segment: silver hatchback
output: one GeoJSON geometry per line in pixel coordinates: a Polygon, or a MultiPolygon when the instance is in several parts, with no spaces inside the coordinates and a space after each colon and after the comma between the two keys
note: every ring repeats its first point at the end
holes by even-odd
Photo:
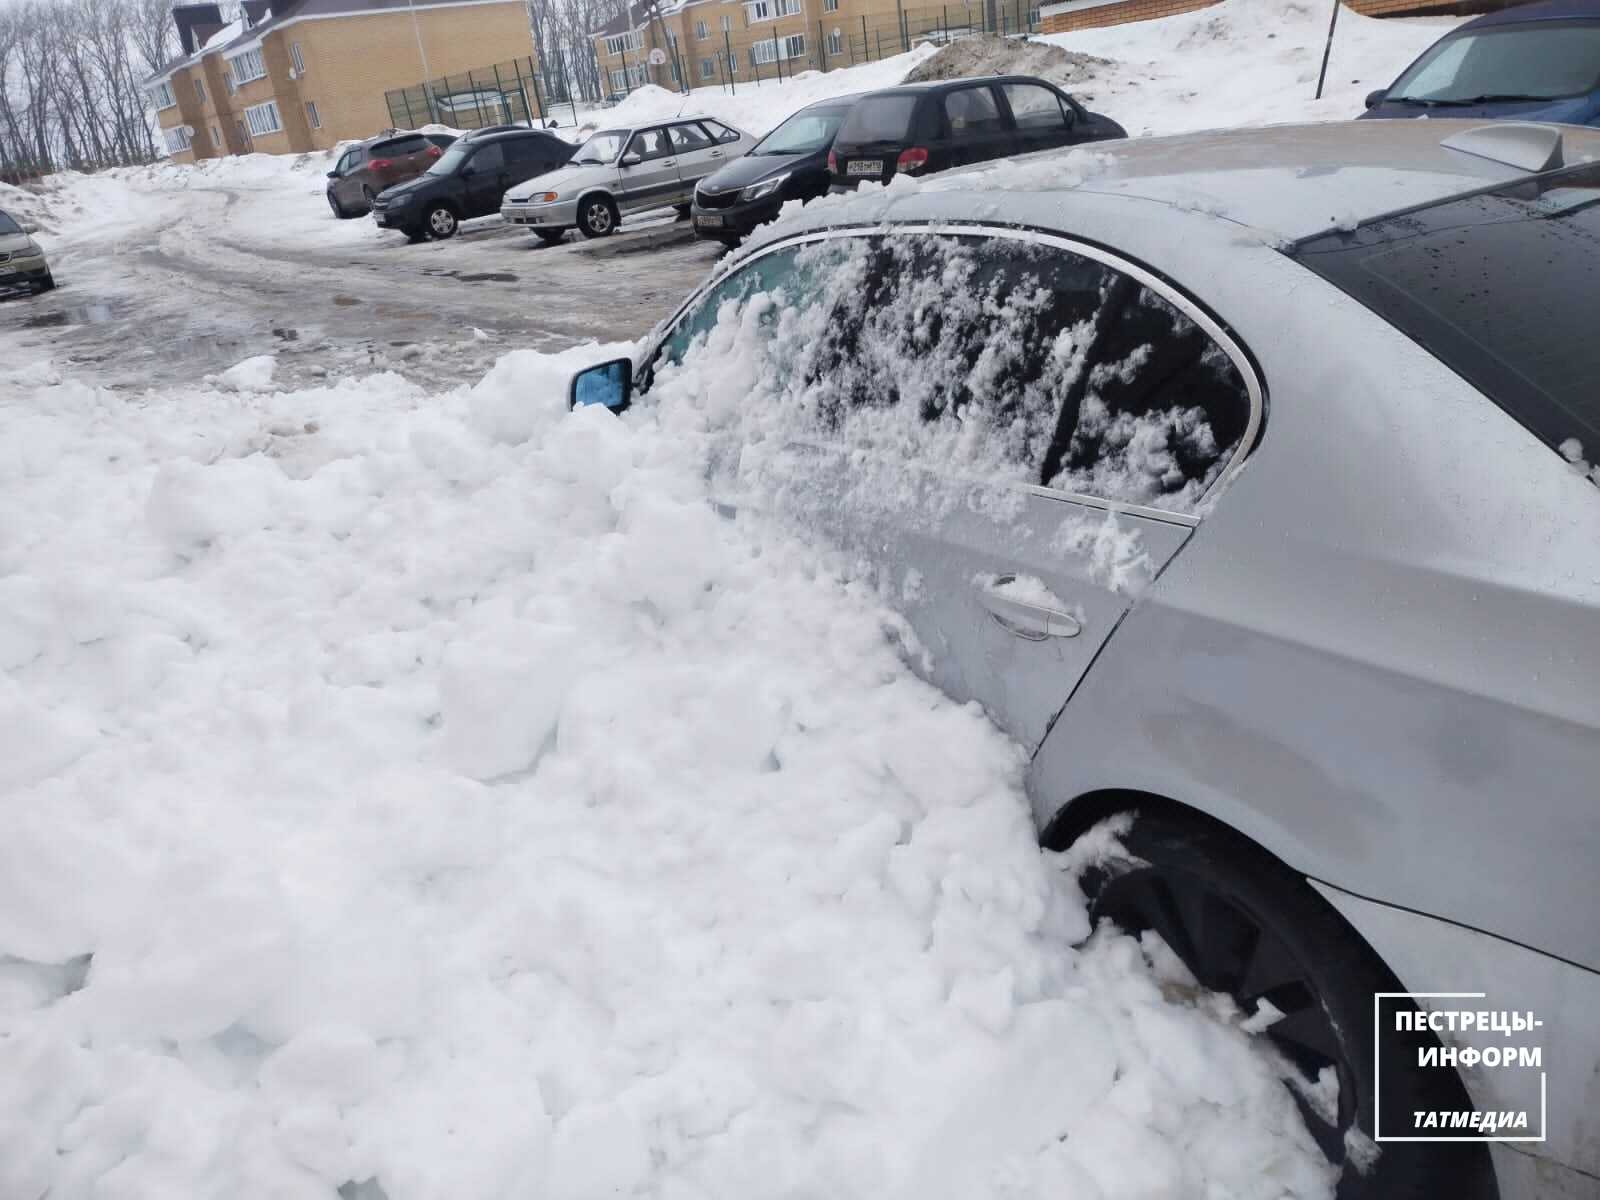
{"type": "Polygon", "coordinates": [[[724,123],[701,117],[595,132],[563,168],[508,191],[502,201],[501,214],[511,224],[526,226],[547,242],[559,241],[568,229],[576,228],[586,237],[602,237],[613,233],[626,214],[672,206],[688,211],[696,184],[751,148],[756,139],[724,123]]]}
{"type": "Polygon", "coordinates": [[[1225,994],[1271,1047],[1313,1133],[1339,1171],[1340,1198],[1594,1196],[1600,1172],[1600,872],[1600,343],[1589,328],[1600,246],[1600,132],[1433,121],[1312,126],[1129,142],[810,205],[726,265],[632,359],[599,365],[574,379],[573,401],[624,409],[637,397],[696,438],[730,507],[776,511],[830,540],[904,617],[897,633],[924,674],[952,696],[977,702],[1021,744],[1044,846],[1070,853],[1097,918],[1157,935],[1202,989],[1225,994]]]}

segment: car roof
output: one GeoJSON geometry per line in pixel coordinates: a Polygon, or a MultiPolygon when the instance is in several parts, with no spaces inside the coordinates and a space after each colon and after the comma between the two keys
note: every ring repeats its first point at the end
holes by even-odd
{"type": "Polygon", "coordinates": [[[1499,26],[1521,24],[1546,20],[1557,20],[1579,18],[1600,18],[1600,0],[1544,0],[1540,2],[1500,10],[1480,16],[1457,29],[1455,33],[1499,26]]]}
{"type": "Polygon", "coordinates": [[[953,90],[985,84],[1024,83],[1044,84],[1061,90],[1059,86],[1037,76],[1006,74],[922,81],[902,84],[862,94],[869,97],[897,94],[927,94],[953,90]]]}
{"type": "Polygon", "coordinates": [[[1330,122],[1120,140],[990,162],[917,180],[899,177],[889,185],[810,204],[795,217],[770,227],[780,234],[861,221],[982,218],[1093,237],[1143,241],[1137,226],[1150,223],[1150,201],[1200,217],[1219,242],[1235,241],[1248,229],[1259,243],[1280,244],[1527,177],[1530,171],[1471,150],[1443,145],[1446,140],[1497,153],[1495,142],[1473,142],[1484,135],[1503,136],[1509,127],[1560,134],[1567,163],[1600,160],[1600,131],[1576,126],[1432,119],[1330,122]]]}

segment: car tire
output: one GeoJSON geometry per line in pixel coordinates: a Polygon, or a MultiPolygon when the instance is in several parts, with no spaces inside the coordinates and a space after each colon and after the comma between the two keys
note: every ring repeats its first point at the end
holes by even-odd
{"type": "Polygon", "coordinates": [[[737,235],[731,235],[727,236],[721,236],[716,239],[725,247],[729,250],[733,250],[738,248],[742,241],[741,237],[737,235]]]}
{"type": "Polygon", "coordinates": [[[412,230],[404,230],[408,244],[419,244],[428,240],[428,235],[425,230],[416,229],[412,230]]]}
{"type": "Polygon", "coordinates": [[[1499,1192],[1485,1144],[1383,1142],[1376,1162],[1364,1173],[1346,1159],[1346,1134],[1353,1123],[1370,1138],[1375,1100],[1387,1111],[1469,1111],[1473,1106],[1459,1079],[1451,1071],[1415,1069],[1417,1046],[1433,1034],[1411,1035],[1415,1042],[1384,1046],[1379,1097],[1374,1080],[1373,993],[1403,991],[1397,979],[1338,912],[1299,875],[1247,839],[1203,818],[1130,808],[1134,823],[1119,839],[1125,854],[1088,868],[1081,882],[1095,924],[1108,921],[1127,932],[1157,931],[1204,988],[1230,994],[1247,1015],[1263,997],[1285,1014],[1261,1034],[1307,1082],[1330,1065],[1340,1081],[1336,1120],[1319,1117],[1292,1086],[1309,1132],[1331,1161],[1342,1166],[1336,1200],[1415,1200],[1443,1196],[1468,1200],[1495,1200],[1499,1192]]]}
{"type": "Polygon", "coordinates": [[[362,190],[362,198],[366,212],[371,213],[376,198],[375,194],[370,187],[363,185],[362,190]]]}
{"type": "Polygon", "coordinates": [[[578,229],[585,238],[596,238],[609,236],[614,232],[619,221],[619,215],[615,203],[608,197],[600,194],[583,197],[578,206],[578,229]]]}
{"type": "Polygon", "coordinates": [[[566,229],[558,230],[535,230],[536,235],[546,246],[552,246],[560,243],[565,237],[566,229]]]}
{"type": "Polygon", "coordinates": [[[455,235],[460,224],[455,212],[449,205],[437,204],[428,210],[424,219],[424,225],[427,235],[437,240],[447,240],[455,235]]]}
{"type": "Polygon", "coordinates": [[[326,195],[333,214],[336,218],[341,220],[350,219],[353,215],[345,210],[340,203],[334,193],[330,192],[326,195]]]}
{"type": "Polygon", "coordinates": [[[692,208],[692,204],[681,204],[673,206],[676,214],[676,220],[681,221],[690,219],[692,208]]]}
{"type": "Polygon", "coordinates": [[[47,272],[44,277],[37,285],[35,290],[35,294],[40,294],[54,290],[57,285],[53,277],[53,273],[47,272]]]}

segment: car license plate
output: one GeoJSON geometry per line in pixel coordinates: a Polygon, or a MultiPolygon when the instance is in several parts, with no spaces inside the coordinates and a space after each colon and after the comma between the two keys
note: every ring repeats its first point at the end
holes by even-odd
{"type": "Polygon", "coordinates": [[[853,177],[862,176],[870,176],[875,177],[883,174],[883,160],[866,160],[858,159],[847,162],[847,176],[853,177]]]}
{"type": "Polygon", "coordinates": [[[696,214],[694,218],[694,222],[696,226],[712,228],[724,226],[724,218],[719,215],[696,214]]]}

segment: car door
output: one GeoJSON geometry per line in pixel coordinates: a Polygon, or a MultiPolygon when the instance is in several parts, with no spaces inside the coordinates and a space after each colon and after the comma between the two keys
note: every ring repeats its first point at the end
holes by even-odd
{"type": "Polygon", "coordinates": [[[506,157],[500,142],[491,142],[477,147],[460,169],[464,192],[465,217],[485,216],[499,211],[502,197],[509,186],[506,157]]]}
{"type": "Polygon", "coordinates": [[[1017,143],[994,87],[986,83],[952,90],[941,97],[941,106],[944,122],[943,154],[931,156],[930,168],[936,170],[999,158],[1015,152],[1017,143]]]}
{"type": "Polygon", "coordinates": [[[619,209],[625,212],[662,206],[674,200],[681,185],[677,170],[677,160],[665,125],[636,130],[619,162],[619,193],[617,200],[619,209]]]}
{"type": "Polygon", "coordinates": [[[708,414],[720,414],[712,480],[725,507],[769,509],[832,542],[903,615],[913,635],[912,664],[951,697],[976,701],[1028,750],[1036,748],[1105,640],[1194,531],[1202,501],[1250,443],[1259,418],[1259,390],[1226,333],[1168,285],[1099,249],[1017,230],[956,237],[906,231],[887,238],[846,230],[775,248],[746,262],[684,312],[641,379],[664,396],[695,377],[696,355],[717,324],[746,331],[738,363],[704,362],[708,414]],[[728,374],[748,370],[751,337],[760,337],[760,367],[730,392],[728,374]],[[758,322],[743,320],[741,311],[760,297],[758,322]]]}
{"type": "Polygon", "coordinates": [[[340,179],[335,183],[341,203],[351,207],[363,203],[362,190],[364,179],[363,170],[368,158],[366,147],[355,147],[346,156],[340,179]]]}
{"type": "Polygon", "coordinates": [[[680,193],[682,199],[687,200],[692,194],[695,184],[721,167],[729,158],[729,151],[698,121],[675,123],[667,129],[678,163],[678,174],[682,187],[680,193]]]}
{"type": "Polygon", "coordinates": [[[1056,90],[1041,82],[1008,82],[999,86],[1014,126],[1018,152],[1024,153],[1052,148],[1075,141],[1074,130],[1077,115],[1071,105],[1056,90]]]}

